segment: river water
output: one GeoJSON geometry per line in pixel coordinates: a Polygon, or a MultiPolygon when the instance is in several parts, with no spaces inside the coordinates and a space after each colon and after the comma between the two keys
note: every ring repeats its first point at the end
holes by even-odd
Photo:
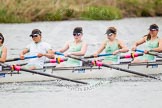
{"type": "MultiPolygon", "coordinates": [[[[120,108],[118,107],[127,108],[162,108],[162,82],[150,79],[138,77],[140,78],[136,78],[110,79],[83,80],[90,83],[90,85],[86,86],[76,84],[71,82],[61,81],[60,80],[43,82],[36,82],[16,83],[0,84],[0,107],[3,108],[54,108],[64,108],[68,107],[73,108],[109,108],[120,108]]],[[[162,39],[162,17],[154,17],[152,18],[126,18],[121,20],[105,21],[71,21],[49,22],[41,22],[22,24],[0,24],[0,32],[2,32],[5,37],[5,44],[8,48],[8,58],[17,57],[21,50],[32,40],[29,36],[32,30],[33,29],[37,28],[41,30],[43,34],[43,40],[51,44],[54,50],[55,49],[61,48],[66,40],[73,39],[72,32],[75,26],[83,26],[84,38],[88,43],[88,50],[87,55],[91,54],[96,51],[100,44],[106,37],[104,34],[106,32],[106,28],[110,26],[115,26],[118,30],[118,38],[123,40],[128,46],[130,48],[133,42],[148,33],[149,25],[154,23],[158,24],[160,29],[159,35],[162,39]]]]}

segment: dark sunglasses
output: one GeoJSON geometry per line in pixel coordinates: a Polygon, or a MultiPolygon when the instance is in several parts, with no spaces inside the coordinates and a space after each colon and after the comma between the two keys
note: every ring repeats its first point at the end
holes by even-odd
{"type": "Polygon", "coordinates": [[[159,31],[156,29],[150,29],[150,31],[159,31]]]}
{"type": "Polygon", "coordinates": [[[2,36],[1,38],[0,36],[0,40],[3,40],[2,36]]]}
{"type": "Polygon", "coordinates": [[[73,36],[80,36],[82,34],[80,33],[74,33],[73,36]]]}
{"type": "Polygon", "coordinates": [[[38,35],[33,35],[30,37],[35,38],[33,37],[38,37],[38,35]]]}
{"type": "Polygon", "coordinates": [[[108,36],[112,36],[114,34],[112,33],[108,34],[106,35],[108,36]]]}

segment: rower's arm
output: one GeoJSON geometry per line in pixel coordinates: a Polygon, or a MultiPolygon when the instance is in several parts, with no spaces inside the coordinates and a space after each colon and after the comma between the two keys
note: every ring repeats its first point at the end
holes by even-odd
{"type": "Polygon", "coordinates": [[[151,49],[156,52],[162,52],[162,39],[159,39],[159,46],[156,48],[151,49]]]}
{"type": "Polygon", "coordinates": [[[137,46],[142,44],[146,41],[146,37],[144,37],[134,43],[132,47],[132,50],[136,50],[136,48],[137,46]]]}
{"type": "Polygon", "coordinates": [[[20,57],[22,55],[23,56],[30,51],[28,50],[30,49],[25,48],[20,54],[20,57]]]}
{"type": "Polygon", "coordinates": [[[7,48],[5,47],[3,47],[2,52],[1,59],[0,57],[0,62],[5,62],[7,57],[7,48]]]}
{"type": "Polygon", "coordinates": [[[69,49],[69,42],[66,42],[66,43],[63,48],[58,51],[62,53],[63,53],[69,49]]]}
{"type": "Polygon", "coordinates": [[[118,40],[119,44],[119,45],[121,49],[119,49],[119,53],[120,52],[124,53],[129,51],[128,47],[124,44],[124,42],[120,40],[119,42],[118,40]]]}
{"type": "Polygon", "coordinates": [[[54,53],[55,52],[51,49],[49,50],[48,50],[46,54],[42,55],[50,59],[54,59],[55,58],[54,53]]]}
{"type": "Polygon", "coordinates": [[[23,59],[24,59],[24,55],[29,52],[29,49],[25,48],[20,54],[20,58],[23,59]]]}
{"type": "Polygon", "coordinates": [[[94,55],[98,55],[99,54],[104,50],[106,45],[106,41],[103,41],[99,48],[94,54],[94,55]]]}

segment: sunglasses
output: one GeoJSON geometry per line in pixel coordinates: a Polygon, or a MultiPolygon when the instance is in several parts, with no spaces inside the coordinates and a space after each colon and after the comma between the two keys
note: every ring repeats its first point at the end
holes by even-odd
{"type": "Polygon", "coordinates": [[[0,40],[3,40],[2,36],[1,38],[0,36],[0,40]]]}
{"type": "Polygon", "coordinates": [[[38,35],[33,35],[30,37],[35,38],[33,37],[38,37],[38,35]]]}
{"type": "Polygon", "coordinates": [[[80,33],[74,33],[73,36],[80,36],[82,34],[80,33]]]}
{"type": "Polygon", "coordinates": [[[112,36],[114,34],[112,33],[108,34],[106,35],[108,36],[112,36]]]}
{"type": "Polygon", "coordinates": [[[150,31],[159,31],[156,29],[150,29],[150,31]]]}

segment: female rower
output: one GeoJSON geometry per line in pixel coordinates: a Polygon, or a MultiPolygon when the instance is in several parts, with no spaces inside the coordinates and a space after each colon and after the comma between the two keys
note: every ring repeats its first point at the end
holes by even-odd
{"type": "MultiPolygon", "coordinates": [[[[83,32],[82,27],[76,27],[75,29],[74,27],[73,34],[74,40],[66,42],[65,46],[61,49],[59,50],[58,51],[62,53],[64,53],[64,54],[65,56],[65,57],[69,55],[72,55],[80,57],[80,56],[84,56],[87,50],[87,46],[86,41],[85,43],[82,39],[83,35],[83,32]],[[67,51],[68,49],[68,52],[65,51],[67,51]],[[67,52],[65,53],[63,52],[67,52]]],[[[70,58],[68,58],[68,60],[64,63],[63,63],[60,65],[57,66],[64,66],[62,65],[67,66],[81,66],[82,64],[82,62],[78,60],[70,58]]]]}
{"type": "Polygon", "coordinates": [[[107,35],[107,39],[103,41],[100,47],[94,54],[94,56],[97,56],[99,54],[105,49],[105,52],[109,54],[114,54],[110,56],[106,56],[103,61],[104,63],[111,64],[118,64],[119,62],[119,57],[118,53],[123,53],[128,52],[128,48],[126,46],[123,41],[119,40],[115,37],[117,37],[117,31],[115,27],[109,27],[106,32],[105,34],[107,35]]]}
{"type": "Polygon", "coordinates": [[[152,55],[149,55],[148,52],[150,51],[161,52],[162,50],[162,39],[159,38],[157,34],[158,34],[159,29],[158,25],[154,24],[153,24],[151,25],[150,25],[149,29],[149,33],[143,37],[139,40],[134,43],[132,47],[132,50],[135,51],[137,47],[138,46],[144,43],[145,43],[145,49],[144,53],[145,53],[142,57],[136,58],[134,59],[133,63],[140,62],[146,62],[155,61],[156,59],[156,57],[152,55]]]}
{"type": "Polygon", "coordinates": [[[3,45],[4,41],[4,38],[1,32],[0,34],[0,62],[5,62],[7,57],[7,48],[3,45]]]}

